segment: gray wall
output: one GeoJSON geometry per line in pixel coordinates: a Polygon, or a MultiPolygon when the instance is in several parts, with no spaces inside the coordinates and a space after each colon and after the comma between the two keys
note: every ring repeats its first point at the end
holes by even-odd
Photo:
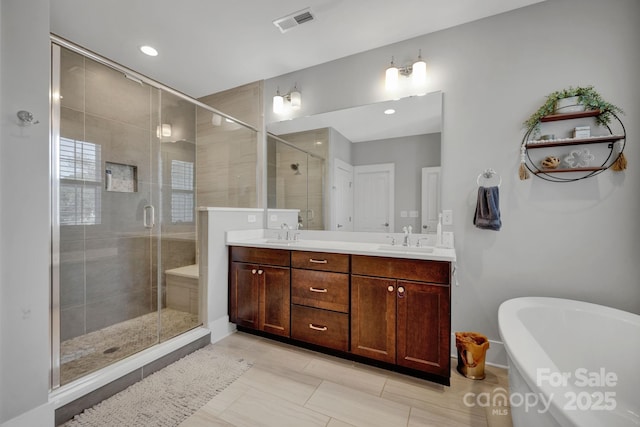
{"type": "MultiPolygon", "coordinates": [[[[39,407],[47,402],[50,355],[49,346],[49,158],[49,1],[37,0],[26,2],[19,0],[3,0],[0,4],[0,107],[0,344],[0,423],[26,411],[39,407]],[[17,125],[16,112],[23,109],[31,111],[41,123],[23,128],[17,125]]],[[[29,425],[47,425],[36,421],[29,425]]]]}
{"type": "MultiPolygon", "coordinates": [[[[640,313],[640,263],[640,225],[637,219],[640,208],[640,152],[633,136],[625,152],[630,167],[623,173],[608,171],[590,179],[564,184],[546,182],[533,176],[529,181],[518,181],[519,148],[524,132],[521,125],[544,101],[548,93],[571,86],[593,85],[605,99],[625,109],[624,121],[628,136],[638,135],[640,111],[640,53],[637,43],[640,38],[640,3],[636,0],[551,0],[541,3],[265,81],[265,94],[296,81],[306,98],[300,116],[384,100],[383,77],[387,59],[394,54],[397,62],[407,61],[421,48],[430,72],[431,91],[442,90],[444,106],[442,144],[443,190],[442,207],[453,211],[455,239],[458,258],[457,286],[453,288],[452,330],[476,330],[487,334],[491,340],[499,341],[497,313],[500,303],[512,297],[534,295],[574,298],[640,313]],[[479,173],[491,166],[503,176],[500,201],[504,227],[498,232],[475,229],[472,224],[479,173]]],[[[492,346],[488,358],[505,362],[499,343],[492,346]]],[[[272,121],[268,107],[265,112],[267,123],[272,121]]]]}
{"type": "Polygon", "coordinates": [[[385,163],[395,163],[395,171],[394,189],[395,197],[395,209],[394,216],[395,232],[401,232],[404,226],[412,226],[414,232],[418,233],[421,229],[421,217],[413,218],[409,216],[401,217],[401,211],[421,211],[421,171],[422,167],[440,166],[441,152],[441,137],[440,133],[421,135],[356,143],[352,144],[352,164],[356,166],[385,163]]]}

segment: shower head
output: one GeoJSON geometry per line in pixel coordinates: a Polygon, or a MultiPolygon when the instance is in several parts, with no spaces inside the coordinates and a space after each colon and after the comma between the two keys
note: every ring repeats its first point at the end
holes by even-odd
{"type": "Polygon", "coordinates": [[[299,169],[299,163],[293,163],[290,165],[291,169],[295,171],[295,175],[301,175],[301,173],[299,169]]]}

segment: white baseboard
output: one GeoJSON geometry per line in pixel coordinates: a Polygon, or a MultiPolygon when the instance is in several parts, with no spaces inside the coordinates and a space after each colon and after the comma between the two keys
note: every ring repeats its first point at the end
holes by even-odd
{"type": "Polygon", "coordinates": [[[214,343],[230,335],[236,331],[236,327],[235,324],[229,322],[229,316],[224,316],[211,322],[210,321],[208,325],[211,332],[211,342],[214,343]]]}
{"type": "Polygon", "coordinates": [[[49,426],[53,427],[55,424],[54,406],[49,402],[45,404],[37,407],[5,422],[0,425],[0,427],[20,427],[49,426]]]}
{"type": "MultiPolygon", "coordinates": [[[[487,352],[485,362],[488,365],[494,366],[507,369],[508,365],[505,347],[502,341],[489,340],[490,346],[487,352]]],[[[455,335],[456,334],[452,333],[451,338],[451,357],[458,359],[457,350],[455,344],[455,335]]]]}

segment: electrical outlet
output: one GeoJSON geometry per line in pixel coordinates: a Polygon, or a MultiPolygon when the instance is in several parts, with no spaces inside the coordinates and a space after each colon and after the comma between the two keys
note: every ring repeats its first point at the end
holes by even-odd
{"type": "Polygon", "coordinates": [[[419,212],[416,210],[413,210],[409,211],[409,217],[414,218],[418,218],[419,216],[419,212]]]}
{"type": "Polygon", "coordinates": [[[270,217],[270,221],[272,222],[276,222],[278,221],[278,217],[277,214],[271,214],[270,217]]]}
{"type": "Polygon", "coordinates": [[[453,225],[453,215],[452,210],[443,210],[442,213],[443,214],[442,221],[443,225],[453,225]]]}
{"type": "Polygon", "coordinates": [[[406,210],[405,212],[404,210],[400,212],[400,217],[405,218],[409,215],[408,214],[406,210]]]}
{"type": "Polygon", "coordinates": [[[248,223],[254,223],[258,220],[257,219],[256,215],[250,214],[248,216],[248,223]]]}

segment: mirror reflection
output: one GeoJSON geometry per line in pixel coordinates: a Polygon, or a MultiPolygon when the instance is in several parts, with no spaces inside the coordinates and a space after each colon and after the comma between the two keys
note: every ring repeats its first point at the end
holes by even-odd
{"type": "Polygon", "coordinates": [[[401,232],[404,227],[411,226],[415,234],[435,232],[440,204],[440,183],[442,108],[442,92],[434,92],[423,96],[416,96],[366,105],[267,124],[267,155],[267,222],[269,228],[280,228],[285,224],[292,228],[316,230],[387,232],[401,232]]]}

